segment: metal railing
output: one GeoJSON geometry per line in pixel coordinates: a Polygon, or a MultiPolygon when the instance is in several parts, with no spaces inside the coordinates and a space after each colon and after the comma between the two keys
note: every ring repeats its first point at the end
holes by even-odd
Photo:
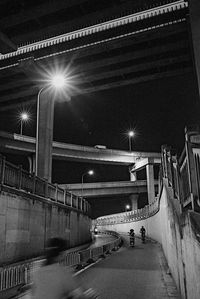
{"type": "Polygon", "coordinates": [[[158,196],[153,203],[144,207],[144,208],[127,212],[110,215],[97,218],[94,222],[96,226],[108,225],[112,225],[142,220],[147,218],[153,215],[159,211],[159,198],[162,191],[163,182],[163,178],[167,180],[168,184],[173,190],[174,196],[179,202],[182,207],[188,206],[194,210],[200,212],[200,134],[197,129],[197,131],[186,131],[186,140],[185,147],[181,156],[178,160],[177,155],[173,152],[171,148],[167,146],[162,146],[161,161],[161,165],[159,175],[159,191],[158,196]]]}
{"type": "Polygon", "coordinates": [[[127,212],[119,213],[111,215],[100,217],[95,220],[95,225],[99,226],[106,225],[112,225],[130,222],[142,220],[152,216],[158,212],[159,208],[159,200],[157,197],[154,202],[152,204],[148,205],[147,204],[144,208],[127,212]]]}
{"type": "MultiPolygon", "coordinates": [[[[0,292],[8,290],[15,287],[22,287],[23,285],[30,284],[32,281],[33,274],[38,268],[42,266],[45,260],[41,258],[39,260],[31,261],[20,265],[12,266],[7,266],[1,269],[0,270],[0,292]]],[[[107,231],[109,232],[101,232],[106,233],[116,236],[116,240],[110,242],[104,245],[97,247],[76,252],[71,252],[64,254],[60,263],[66,266],[71,267],[81,265],[85,265],[92,260],[98,259],[101,255],[105,254],[109,251],[118,249],[121,243],[121,239],[119,235],[114,232],[107,231]]]]}
{"type": "Polygon", "coordinates": [[[182,209],[191,209],[197,212],[200,212],[200,128],[197,126],[193,126],[189,128],[185,128],[185,145],[182,153],[179,159],[177,159],[177,155],[173,153],[170,147],[166,146],[162,146],[162,169],[163,177],[167,179],[169,186],[173,188],[174,193],[174,197],[178,199],[181,205],[182,209]]]}
{"type": "Polygon", "coordinates": [[[184,206],[187,202],[187,204],[192,201],[190,181],[190,173],[191,169],[189,165],[189,161],[185,149],[184,150],[179,160],[178,160],[176,155],[173,154],[171,148],[166,146],[165,146],[163,147],[162,148],[162,161],[163,177],[167,179],[168,183],[169,186],[172,187],[174,193],[174,197],[178,199],[180,203],[184,206]]]}
{"type": "Polygon", "coordinates": [[[4,157],[0,155],[0,185],[4,185],[10,187],[26,192],[30,194],[36,195],[41,197],[50,199],[52,202],[56,202],[82,211],[89,214],[91,209],[89,203],[81,197],[75,195],[70,192],[59,187],[55,184],[50,184],[45,180],[38,177],[33,174],[31,174],[25,170],[23,170],[21,166],[17,166],[7,161],[4,157]]]}

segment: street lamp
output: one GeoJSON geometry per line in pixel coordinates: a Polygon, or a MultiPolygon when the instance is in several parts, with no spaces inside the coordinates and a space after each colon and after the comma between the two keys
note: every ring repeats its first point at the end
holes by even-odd
{"type": "Polygon", "coordinates": [[[92,170],[90,170],[82,174],[81,187],[82,187],[81,190],[81,196],[83,199],[83,184],[84,176],[88,174],[89,175],[93,175],[94,173],[94,171],[92,170]]]}
{"type": "Polygon", "coordinates": [[[56,91],[63,89],[67,84],[67,79],[65,74],[60,73],[56,73],[56,74],[50,76],[50,77],[46,83],[39,91],[37,97],[37,115],[36,134],[36,158],[35,171],[37,176],[38,174],[38,165],[39,147],[39,125],[40,105],[40,96],[42,92],[46,90],[50,90],[50,88],[52,88],[56,91]]]}
{"type": "Polygon", "coordinates": [[[126,210],[126,211],[130,210],[130,205],[128,204],[125,206],[126,210]]]}
{"type": "Polygon", "coordinates": [[[132,138],[133,138],[135,134],[134,131],[130,131],[128,132],[129,142],[129,151],[133,150],[132,149],[132,138]]]}
{"type": "Polygon", "coordinates": [[[23,123],[27,121],[28,121],[29,117],[28,113],[24,112],[23,111],[20,115],[20,135],[22,135],[23,129],[23,123]]]}

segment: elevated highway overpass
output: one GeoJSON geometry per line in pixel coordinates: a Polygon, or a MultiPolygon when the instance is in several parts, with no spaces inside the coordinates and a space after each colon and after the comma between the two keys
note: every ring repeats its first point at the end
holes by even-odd
{"type": "MultiPolygon", "coordinates": [[[[161,154],[152,152],[145,152],[127,151],[111,149],[99,149],[94,147],[78,145],[58,142],[53,141],[53,151],[52,153],[53,159],[67,160],[71,161],[84,162],[94,163],[126,165],[130,165],[144,158],[150,158],[156,161],[160,160],[161,154]]],[[[0,131],[0,153],[11,153],[15,154],[26,155],[34,159],[35,149],[35,138],[33,137],[10,133],[0,131]]],[[[34,170],[34,166],[32,162],[32,171],[34,170]]]]}
{"type": "MultiPolygon", "coordinates": [[[[70,144],[53,141],[52,154],[52,158],[56,159],[81,162],[98,163],[104,164],[123,165],[129,166],[130,176],[130,180],[134,181],[134,186],[132,182],[103,183],[89,184],[84,184],[84,197],[93,196],[106,196],[120,194],[132,194],[146,192],[147,188],[149,202],[152,202],[155,195],[154,166],[156,164],[160,164],[161,160],[161,153],[126,151],[110,149],[101,149],[93,147],[70,144]],[[137,181],[137,171],[143,168],[146,168],[146,173],[147,183],[142,183],[137,181]]],[[[0,131],[0,153],[9,153],[25,155],[28,157],[29,163],[29,173],[35,172],[35,138],[33,137],[9,133],[0,131]]],[[[70,186],[75,194],[80,193],[80,184],[70,186]]]]}
{"type": "MultiPolygon", "coordinates": [[[[147,192],[147,181],[145,180],[139,180],[137,181],[126,181],[108,182],[86,183],[83,184],[85,185],[79,184],[63,184],[59,185],[61,188],[66,189],[74,194],[78,196],[82,196],[86,198],[95,197],[100,197],[120,195],[129,195],[142,193],[147,192]]],[[[158,182],[156,180],[154,183],[156,188],[158,186],[158,182]]]]}
{"type": "Polygon", "coordinates": [[[184,73],[191,72],[192,66],[191,51],[188,26],[188,1],[180,0],[153,0],[148,1],[142,0],[106,1],[100,2],[96,0],[57,1],[35,2],[30,5],[26,4],[22,12],[20,5],[11,4],[12,1],[4,0],[4,4],[0,3],[0,24],[3,31],[0,37],[0,96],[0,110],[11,108],[23,103],[36,101],[41,76],[41,69],[47,69],[53,63],[55,58],[61,64],[70,62],[73,68],[77,70],[78,86],[75,93],[84,94],[130,84],[136,84],[142,82],[184,73]],[[12,10],[12,21],[9,15],[12,10]]]}

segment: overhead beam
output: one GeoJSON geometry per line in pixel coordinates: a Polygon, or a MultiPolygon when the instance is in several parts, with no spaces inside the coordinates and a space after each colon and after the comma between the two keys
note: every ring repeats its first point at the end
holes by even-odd
{"type": "Polygon", "coordinates": [[[181,56],[163,59],[156,60],[151,62],[142,63],[137,65],[134,65],[134,60],[129,64],[133,64],[128,67],[122,67],[118,69],[115,69],[111,71],[105,71],[101,73],[95,72],[95,74],[88,75],[86,74],[85,73],[85,77],[81,78],[82,83],[88,82],[92,82],[95,86],[95,82],[99,80],[106,79],[114,77],[122,76],[125,74],[135,73],[138,72],[143,71],[145,72],[152,69],[161,67],[165,66],[174,65],[172,64],[188,61],[191,59],[188,55],[181,55],[181,56]]]}
{"type": "MultiPolygon", "coordinates": [[[[182,56],[164,59],[157,60],[153,62],[149,62],[144,64],[138,65],[134,65],[134,64],[129,67],[128,67],[117,69],[110,71],[104,71],[101,73],[97,73],[89,75],[85,74],[85,77],[81,76],[81,82],[84,83],[92,83],[94,86],[96,81],[103,80],[113,78],[121,76],[123,77],[126,74],[136,73],[135,77],[136,76],[138,76],[137,72],[141,72],[142,71],[146,72],[149,70],[161,67],[172,65],[176,63],[181,63],[189,61],[191,59],[186,55],[182,55],[182,56]]],[[[14,92],[13,94],[9,94],[4,96],[1,96],[0,101],[0,103],[7,102],[18,98],[32,95],[37,94],[38,90],[38,87],[31,87],[25,90],[14,92]]],[[[80,89],[81,94],[82,93],[82,89],[80,89]]],[[[125,77],[124,80],[126,80],[125,77]]],[[[145,72],[144,75],[145,77],[145,72]]]]}
{"type": "Polygon", "coordinates": [[[128,61],[136,59],[141,58],[151,57],[156,55],[157,56],[165,53],[171,51],[180,51],[189,47],[188,43],[184,40],[180,40],[182,41],[176,41],[173,43],[161,45],[157,45],[151,48],[151,47],[131,51],[131,49],[129,53],[124,53],[123,49],[122,47],[121,54],[114,56],[106,58],[100,59],[98,61],[90,62],[81,65],[78,68],[79,71],[83,71],[88,70],[86,71],[92,70],[98,67],[102,67],[114,64],[128,61]]]}
{"type": "MultiPolygon", "coordinates": [[[[163,5],[142,11],[127,15],[123,17],[117,18],[103,22],[70,32],[69,26],[65,26],[68,28],[67,32],[61,35],[52,37],[50,38],[20,47],[18,52],[14,52],[9,56],[1,57],[3,61],[9,57],[16,56],[51,46],[59,44],[64,44],[70,41],[76,41],[75,46],[76,50],[80,48],[94,45],[108,41],[118,39],[124,36],[137,34],[139,32],[147,31],[151,31],[158,27],[168,26],[171,21],[170,17],[167,15],[173,13],[172,23],[179,22],[185,22],[185,15],[180,16],[178,12],[177,19],[177,20],[174,19],[174,15],[175,11],[179,12],[182,9],[186,10],[187,4],[182,0],[180,0],[173,3],[163,5]],[[169,19],[165,19],[162,23],[159,16],[166,14],[169,19]],[[145,25],[141,22],[145,19],[151,20],[145,25]],[[151,21],[152,18],[157,18],[158,22],[156,23],[151,21]],[[135,24],[140,24],[140,23],[144,25],[135,27],[135,24]],[[110,29],[115,28],[114,32],[110,29]],[[82,42],[82,37],[83,39],[86,42],[82,42]],[[90,42],[91,36],[92,38],[92,42],[90,42]],[[102,31],[104,36],[102,38],[102,31]],[[79,42],[77,45],[77,40],[79,42]]],[[[52,34],[56,34],[57,33],[51,30],[52,34]]],[[[32,31],[32,37],[34,40],[34,34],[32,31]]],[[[63,25],[62,30],[57,32],[63,32],[63,25]]],[[[25,40],[29,40],[28,36],[25,40]]],[[[74,26],[73,28],[70,30],[74,30],[74,26]]],[[[83,26],[84,23],[80,24],[83,26]]],[[[44,35],[46,31],[42,34],[44,35]]],[[[59,54],[57,52],[55,55],[59,54]]],[[[49,28],[44,29],[48,30],[49,28]]],[[[95,22],[96,24],[96,17],[95,22]]]]}
{"type": "MultiPolygon", "coordinates": [[[[136,46],[144,43],[144,47],[148,48],[150,44],[155,42],[159,40],[160,41],[168,41],[166,40],[172,38],[175,40],[185,39],[183,38],[187,39],[188,34],[186,24],[184,23],[179,23],[177,24],[173,24],[166,27],[157,28],[150,32],[144,32],[135,34],[134,38],[130,37],[126,37],[122,38],[112,41],[107,41],[103,43],[98,44],[98,46],[90,46],[89,53],[87,47],[80,48],[77,52],[77,49],[72,47],[70,51],[63,53],[59,53],[59,45],[56,45],[56,52],[58,52],[57,56],[62,62],[62,59],[70,61],[76,60],[79,64],[83,60],[83,64],[85,61],[82,59],[89,57],[112,50],[115,50],[120,48],[123,50],[124,47],[132,46],[134,45],[136,46]]],[[[55,56],[48,56],[48,49],[42,49],[37,51],[39,54],[35,55],[35,61],[46,63],[55,63],[55,56]]],[[[5,77],[10,76],[10,70],[15,74],[21,71],[18,67],[13,67],[4,69],[5,65],[4,66],[4,61],[0,61],[0,75],[5,77]]],[[[13,64],[13,59],[11,63],[8,58],[6,61],[8,67],[11,64],[13,64]]],[[[161,43],[159,41],[159,46],[161,43]]],[[[51,48],[53,49],[53,45],[51,48]]]]}
{"type": "MultiPolygon", "coordinates": [[[[106,83],[102,84],[99,86],[91,86],[90,88],[86,88],[81,92],[82,94],[87,93],[91,93],[109,89],[117,88],[118,87],[132,84],[136,84],[162,78],[176,76],[191,72],[192,70],[191,66],[187,66],[182,69],[170,70],[164,72],[156,73],[151,75],[147,75],[135,78],[128,79],[123,81],[121,80],[117,80],[114,82],[110,83],[106,83]]],[[[1,111],[1,107],[0,109],[1,111]]]]}
{"type": "MultiPolygon", "coordinates": [[[[44,29],[42,28],[39,30],[32,31],[32,35],[35,39],[39,40],[49,32],[54,33],[63,32],[63,28],[67,28],[67,31],[71,31],[75,28],[81,28],[88,24],[94,23],[95,25],[97,21],[105,22],[110,19],[114,16],[119,17],[128,11],[133,11],[133,3],[129,2],[130,3],[119,3],[115,6],[108,2],[105,7],[97,10],[95,4],[93,4],[94,8],[93,11],[89,11],[88,13],[82,14],[78,16],[73,19],[68,20],[68,16],[66,13],[66,21],[61,23],[52,24],[44,29]],[[109,3],[111,5],[108,7],[109,3]]],[[[84,7],[84,2],[88,2],[85,0],[75,0],[65,1],[61,0],[55,1],[56,0],[43,4],[37,6],[14,15],[10,19],[10,16],[4,18],[0,21],[0,25],[5,24],[9,27],[17,26],[22,24],[22,19],[24,23],[31,21],[36,20],[43,17],[47,17],[51,14],[53,19],[55,12],[55,19],[56,17],[56,12],[62,11],[65,9],[71,9],[74,7],[75,12],[80,6],[84,7]]],[[[16,40],[29,40],[29,34],[25,34],[16,36],[16,40]]],[[[138,7],[134,10],[138,13],[138,7]]]]}
{"type": "Polygon", "coordinates": [[[84,3],[86,0],[69,0],[65,1],[61,0],[54,0],[52,1],[48,1],[42,4],[32,7],[28,9],[22,10],[18,13],[1,18],[0,24],[5,26],[6,25],[7,27],[16,26],[22,23],[22,19],[24,23],[31,20],[51,14],[69,7],[74,6],[78,4],[84,3]]]}
{"type": "MultiPolygon", "coordinates": [[[[159,46],[155,46],[154,48],[143,49],[141,50],[137,50],[134,52],[126,53],[126,55],[121,54],[114,56],[110,57],[110,53],[107,59],[107,57],[102,59],[100,58],[96,61],[89,62],[81,65],[76,64],[76,59],[73,64],[78,69],[79,73],[82,72],[88,72],[92,70],[93,70],[94,72],[97,67],[102,67],[111,65],[117,63],[125,62],[131,60],[140,58],[144,58],[153,56],[152,60],[155,55],[157,56],[161,54],[163,54],[170,51],[180,51],[180,52],[185,49],[187,49],[188,45],[186,41],[182,40],[183,41],[176,41],[173,43],[168,44],[159,46]]],[[[2,85],[0,81],[0,91],[5,91],[7,90],[16,88],[20,86],[24,86],[25,88],[31,86],[30,81],[31,80],[25,80],[25,78],[22,74],[19,79],[12,80],[12,78],[11,78],[10,82],[2,83],[2,85]]],[[[35,69],[37,68],[36,66],[35,69]]]]}
{"type": "MultiPolygon", "coordinates": [[[[193,70],[191,66],[183,66],[183,68],[181,69],[170,70],[162,72],[149,75],[142,76],[140,77],[127,79],[122,81],[123,80],[117,80],[111,83],[105,83],[98,86],[91,86],[87,88],[81,89],[81,94],[85,94],[116,88],[122,86],[123,86],[140,83],[163,78],[176,76],[184,74],[189,73],[193,70]]],[[[33,98],[33,96],[36,95],[36,91],[35,94],[31,91],[27,91],[27,93],[25,97],[24,95],[24,99],[19,96],[21,95],[18,95],[18,101],[19,99],[21,100],[16,103],[12,103],[10,100],[11,103],[6,102],[0,103],[0,111],[5,111],[18,107],[19,105],[28,103],[31,104],[36,102],[36,97],[33,98]]]]}

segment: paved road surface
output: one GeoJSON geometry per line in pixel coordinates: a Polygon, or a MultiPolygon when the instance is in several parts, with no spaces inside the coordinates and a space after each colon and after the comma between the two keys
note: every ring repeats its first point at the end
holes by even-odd
{"type": "Polygon", "coordinates": [[[92,249],[93,248],[98,247],[113,241],[116,240],[116,237],[111,235],[101,234],[97,234],[99,235],[94,235],[94,239],[92,244],[88,247],[92,249]]]}
{"type": "Polygon", "coordinates": [[[141,240],[137,239],[135,248],[130,248],[124,247],[110,256],[94,265],[87,270],[78,275],[78,278],[85,286],[94,288],[99,294],[101,299],[126,299],[130,298],[139,299],[144,299],[179,298],[174,284],[170,276],[162,271],[163,265],[163,255],[159,245],[151,243],[141,244],[141,240]]]}
{"type": "MultiPolygon", "coordinates": [[[[163,268],[165,267],[163,254],[158,244],[149,242],[142,245],[140,240],[136,238],[136,245],[133,249],[126,246],[122,247],[119,251],[115,252],[94,264],[77,275],[77,279],[87,288],[88,287],[94,288],[98,293],[100,299],[168,299],[166,298],[175,299],[180,298],[177,293],[175,286],[170,275],[167,275],[163,268]]],[[[102,236],[97,236],[98,243],[103,240],[102,236]]],[[[24,299],[30,299],[28,294],[20,298],[24,299]]]]}

